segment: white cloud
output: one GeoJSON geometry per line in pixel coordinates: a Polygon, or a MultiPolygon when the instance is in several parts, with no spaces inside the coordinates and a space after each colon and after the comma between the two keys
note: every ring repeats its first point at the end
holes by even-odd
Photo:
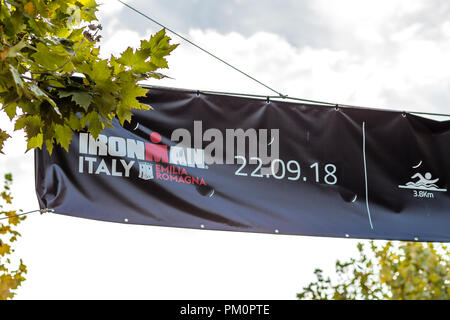
{"type": "MultiPolygon", "coordinates": [[[[434,85],[438,87],[447,82],[448,58],[450,39],[445,37],[447,19],[438,20],[438,16],[429,21],[430,3],[422,0],[367,1],[347,0],[339,1],[319,0],[303,2],[316,19],[322,23],[328,32],[324,37],[329,40],[329,46],[319,47],[306,42],[294,47],[290,34],[259,31],[247,36],[237,32],[220,33],[211,21],[211,29],[192,29],[185,33],[191,40],[275,89],[289,95],[325,101],[407,110],[445,112],[450,95],[446,90],[429,90],[434,85]],[[437,23],[440,39],[423,36],[434,32],[437,23]]],[[[169,60],[171,69],[165,72],[176,80],[149,81],[154,84],[199,89],[267,94],[273,93],[174,36],[174,41],[182,43],[169,60]]],[[[114,31],[114,37],[108,36],[102,52],[117,52],[120,47],[124,49],[127,43],[137,46],[138,40],[144,33],[141,29],[132,31],[126,28],[126,21],[118,21],[117,17],[110,17],[111,26],[106,29],[114,31]]],[[[273,12],[297,10],[296,4],[286,2],[285,6],[273,8],[273,12]]],[[[275,22],[285,26],[285,31],[295,26],[295,21],[279,19],[275,22]]],[[[154,27],[145,31],[146,36],[159,29],[150,22],[142,19],[146,26],[154,27]]],[[[238,10],[246,7],[244,3],[234,2],[230,8],[238,10]]],[[[146,4],[135,2],[137,8],[146,11],[146,4]]],[[[158,5],[151,15],[158,17],[158,5]]],[[[309,31],[299,29],[298,35],[309,31]]],[[[262,6],[267,9],[267,3],[263,1],[262,6]]],[[[249,20],[256,18],[248,13],[249,20]]],[[[194,9],[198,4],[192,3],[194,9]]],[[[129,12],[139,19],[136,14],[129,12]]]]}
{"type": "MultiPolygon", "coordinates": [[[[120,1],[114,0],[101,0],[96,2],[99,4],[99,10],[97,16],[98,16],[100,21],[109,16],[113,16],[119,12],[124,9],[124,5],[119,2],[120,1]]],[[[121,0],[125,3],[129,3],[131,1],[127,0],[121,0]]]]}
{"type": "MultiPolygon", "coordinates": [[[[448,79],[449,61],[446,56],[449,50],[450,42],[437,43],[415,36],[418,26],[393,36],[396,48],[391,48],[391,54],[387,55],[381,50],[368,55],[362,56],[351,51],[313,48],[308,46],[294,47],[285,39],[279,35],[261,32],[247,38],[235,32],[223,35],[213,31],[191,30],[188,38],[217,54],[222,58],[279,91],[288,95],[325,101],[363,105],[371,107],[378,106],[404,110],[446,112],[447,104],[436,104],[436,92],[421,90],[428,86],[434,85],[438,86],[448,79]],[[395,93],[395,100],[392,95],[385,92],[395,93]]],[[[195,89],[266,94],[273,94],[268,90],[188,44],[183,43],[169,58],[170,69],[165,72],[176,80],[148,81],[153,84],[195,89]]],[[[438,93],[442,97],[450,96],[446,89],[438,93]]],[[[136,34],[129,38],[136,38],[136,34]]],[[[108,42],[105,47],[110,47],[108,42]]]]}
{"type": "Polygon", "coordinates": [[[445,21],[447,22],[442,23],[441,28],[442,35],[445,37],[450,37],[450,21],[445,21]]]}
{"type": "Polygon", "coordinates": [[[101,45],[101,58],[109,58],[110,54],[117,56],[129,47],[135,48],[139,46],[139,43],[142,38],[136,32],[129,30],[120,30],[115,32],[109,41],[101,45]]]}

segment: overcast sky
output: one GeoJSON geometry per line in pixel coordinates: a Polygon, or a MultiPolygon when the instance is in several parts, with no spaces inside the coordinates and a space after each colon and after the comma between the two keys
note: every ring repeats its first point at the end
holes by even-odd
{"type": "MultiPolygon", "coordinates": [[[[443,0],[382,0],[372,1],[350,0],[244,1],[140,0],[127,2],[279,91],[292,96],[336,102],[394,109],[450,113],[450,18],[450,2],[443,0]]],[[[36,214],[29,217],[20,230],[24,234],[17,247],[17,253],[29,267],[28,279],[19,291],[18,298],[109,298],[242,299],[293,299],[298,291],[312,279],[312,271],[317,267],[332,272],[336,258],[346,258],[356,254],[355,240],[255,234],[124,225],[47,214],[42,216],[36,214]]],[[[169,59],[170,69],[165,72],[173,78],[150,83],[172,87],[266,94],[272,93],[174,36],[173,41],[181,44],[169,59]]],[[[114,0],[104,0],[99,15],[103,28],[102,53],[105,57],[122,51],[129,46],[138,46],[140,40],[161,29],[114,0]]],[[[12,171],[15,177],[16,207],[29,210],[38,208],[34,187],[33,155],[25,152],[23,134],[16,132],[5,148],[6,155],[0,155],[1,173],[12,171]]],[[[1,115],[1,127],[11,129],[11,124],[1,115]]]]}

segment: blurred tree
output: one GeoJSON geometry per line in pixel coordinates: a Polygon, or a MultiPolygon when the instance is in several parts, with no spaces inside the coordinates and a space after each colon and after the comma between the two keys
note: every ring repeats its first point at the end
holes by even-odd
{"type": "Polygon", "coordinates": [[[364,245],[359,243],[357,247],[360,255],[358,259],[352,259],[348,262],[343,263],[338,260],[336,264],[337,281],[333,282],[329,277],[325,279],[322,270],[316,268],[315,273],[317,280],[303,288],[302,292],[297,294],[298,299],[329,300],[353,300],[357,299],[372,300],[384,299],[395,300],[427,300],[450,299],[450,253],[446,246],[442,246],[430,243],[408,242],[402,242],[395,244],[388,242],[384,245],[378,246],[371,240],[369,254],[365,253],[364,245]]]}
{"type": "MultiPolygon", "coordinates": [[[[131,109],[148,109],[148,105],[140,104],[136,98],[145,95],[147,90],[137,85],[137,82],[151,77],[161,79],[164,75],[155,71],[161,68],[168,68],[166,57],[178,46],[169,43],[170,39],[163,29],[148,40],[141,40],[141,48],[134,50],[129,47],[118,57],[112,56],[108,59],[100,59],[99,54],[99,45],[101,25],[95,23],[98,4],[93,0],[0,0],[0,102],[1,108],[15,124],[15,130],[25,130],[29,149],[40,148],[44,142],[51,154],[54,140],[67,150],[71,140],[73,131],[85,128],[96,137],[105,126],[111,126],[113,117],[118,117],[121,123],[131,118],[131,109]]],[[[10,135],[0,128],[0,152],[5,141],[10,135]]]]}
{"type": "MultiPolygon", "coordinates": [[[[23,275],[27,273],[27,269],[20,259],[18,270],[12,270],[10,256],[14,251],[12,248],[12,243],[14,243],[20,235],[14,228],[27,217],[17,217],[17,211],[3,211],[3,205],[0,204],[0,220],[0,233],[0,300],[6,300],[14,297],[15,291],[25,279],[23,275]]],[[[0,195],[2,203],[9,205],[12,201],[11,191],[12,177],[11,173],[4,176],[4,183],[3,190],[0,195]]]]}

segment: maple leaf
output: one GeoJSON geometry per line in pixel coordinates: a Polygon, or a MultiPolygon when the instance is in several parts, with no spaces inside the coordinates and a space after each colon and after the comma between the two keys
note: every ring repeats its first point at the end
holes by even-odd
{"type": "Polygon", "coordinates": [[[100,134],[104,127],[100,119],[99,118],[99,114],[95,112],[90,112],[82,118],[80,122],[83,127],[89,125],[89,127],[90,131],[95,138],[100,134]]]}
{"type": "Polygon", "coordinates": [[[10,246],[7,244],[4,243],[0,245],[0,256],[5,256],[5,255],[10,253],[11,246],[10,246]]]}
{"type": "Polygon", "coordinates": [[[67,151],[68,151],[70,143],[72,138],[73,132],[71,128],[69,126],[65,125],[61,125],[57,124],[56,126],[55,124],[55,134],[56,134],[55,138],[58,143],[67,151]]]}
{"type": "Polygon", "coordinates": [[[71,100],[81,107],[86,111],[88,111],[89,106],[91,103],[93,98],[91,94],[89,92],[77,91],[58,91],[58,95],[60,98],[71,97],[71,100]]]}
{"type": "Polygon", "coordinates": [[[55,69],[65,63],[69,59],[69,55],[62,52],[56,52],[49,47],[41,43],[36,43],[36,50],[38,51],[31,56],[34,60],[36,64],[40,65],[42,68],[51,70],[55,69]]]}
{"type": "Polygon", "coordinates": [[[6,132],[1,129],[0,130],[0,153],[4,153],[2,152],[3,146],[4,144],[7,139],[10,138],[10,135],[6,132]]]}
{"type": "Polygon", "coordinates": [[[39,115],[22,115],[22,116],[18,118],[15,124],[15,130],[24,129],[27,134],[27,136],[32,137],[36,136],[37,134],[41,132],[42,123],[41,118],[39,115]]]}
{"type": "Polygon", "coordinates": [[[141,87],[137,87],[129,84],[122,84],[120,93],[121,95],[121,100],[117,108],[117,115],[122,125],[126,121],[130,121],[132,116],[131,109],[142,109],[146,106],[138,102],[137,98],[145,96],[148,90],[141,87]]]}

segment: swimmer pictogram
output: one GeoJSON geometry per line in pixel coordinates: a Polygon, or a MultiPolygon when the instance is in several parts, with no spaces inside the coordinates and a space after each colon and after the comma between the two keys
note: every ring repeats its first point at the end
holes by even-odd
{"type": "Polygon", "coordinates": [[[440,187],[436,184],[439,180],[439,178],[432,179],[432,175],[429,171],[423,175],[419,173],[414,174],[411,178],[413,181],[408,182],[404,185],[400,185],[397,187],[404,189],[422,190],[429,191],[446,192],[447,190],[448,189],[438,188],[440,187]],[[418,179],[415,182],[414,179],[418,179]]]}

